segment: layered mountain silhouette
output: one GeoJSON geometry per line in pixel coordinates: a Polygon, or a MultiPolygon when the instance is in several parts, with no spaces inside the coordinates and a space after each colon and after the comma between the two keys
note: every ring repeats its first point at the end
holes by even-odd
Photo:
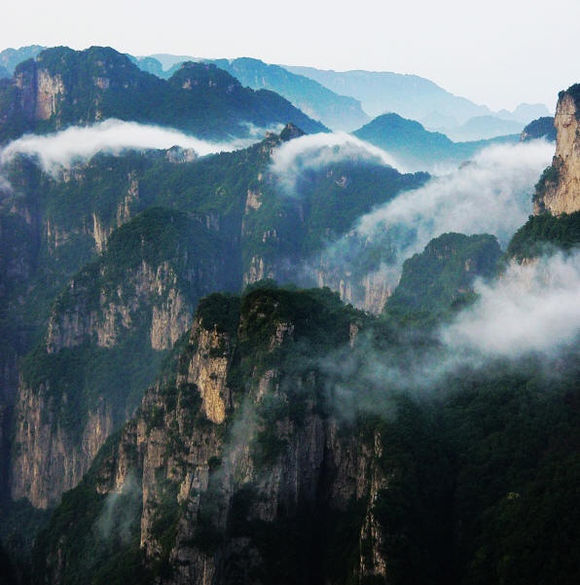
{"type": "Polygon", "coordinates": [[[73,125],[86,125],[109,118],[114,118],[174,127],[204,138],[223,139],[249,135],[252,126],[265,128],[294,123],[308,132],[324,131],[325,127],[307,116],[279,95],[267,90],[254,91],[243,87],[234,77],[210,64],[184,63],[168,81],[142,71],[127,57],[110,48],[93,47],[82,52],[60,47],[42,51],[36,58],[25,61],[17,66],[12,80],[3,80],[0,86],[0,141],[14,138],[25,132],[44,132],[57,130],[73,125]]]}
{"type": "Polygon", "coordinates": [[[357,137],[389,152],[405,167],[411,169],[433,170],[440,166],[455,165],[467,160],[477,152],[492,144],[508,142],[517,142],[520,137],[516,134],[495,139],[467,142],[454,142],[442,133],[428,131],[418,122],[406,119],[392,113],[379,116],[358,130],[353,133],[357,137]]]}

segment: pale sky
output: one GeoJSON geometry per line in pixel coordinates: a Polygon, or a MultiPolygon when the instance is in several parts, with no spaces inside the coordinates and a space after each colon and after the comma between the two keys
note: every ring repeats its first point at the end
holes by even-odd
{"type": "Polygon", "coordinates": [[[77,0],[33,0],[14,2],[3,6],[0,24],[0,49],[35,44],[50,46],[66,45],[78,50],[93,45],[108,45],[120,51],[139,55],[169,53],[212,58],[250,56],[272,63],[312,66],[337,70],[360,69],[416,74],[429,78],[451,92],[495,109],[515,107],[520,102],[545,103],[552,111],[559,91],[580,80],[580,0],[559,0],[553,3],[542,0],[409,0],[400,2],[361,0],[346,3],[339,0],[296,0],[284,3],[271,0],[251,0],[199,2],[195,0],[174,0],[170,2],[111,0],[84,2],[77,0]]]}

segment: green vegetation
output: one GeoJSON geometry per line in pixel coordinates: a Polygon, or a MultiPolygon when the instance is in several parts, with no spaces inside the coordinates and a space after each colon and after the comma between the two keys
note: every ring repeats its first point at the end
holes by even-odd
{"type": "MultiPolygon", "coordinates": [[[[439,373],[404,393],[399,378],[447,355],[432,330],[474,300],[473,279],[495,277],[500,250],[494,236],[445,233],[405,263],[401,283],[379,319],[343,305],[330,289],[301,290],[266,279],[248,287],[240,297],[213,290],[236,290],[255,256],[278,269],[281,283],[291,278],[295,260],[312,256],[349,231],[358,216],[428,179],[426,174],[402,175],[390,168],[343,163],[297,176],[298,197],[283,196],[268,169],[271,151],[283,138],[272,136],[252,148],[181,164],[170,163],[163,152],[96,157],[60,182],[39,172],[29,160],[17,159],[9,171],[17,190],[6,197],[0,216],[0,277],[2,347],[22,354],[22,382],[44,394],[43,420],[77,441],[90,413],[103,405],[111,409],[117,433],[106,442],[82,481],[47,518],[22,502],[1,513],[0,578],[9,582],[23,567],[19,553],[34,548],[31,585],[164,585],[190,562],[216,564],[216,583],[373,584],[383,577],[358,572],[383,558],[389,585],[571,584],[580,581],[578,546],[580,462],[579,351],[571,349],[548,367],[536,357],[515,362],[491,360],[479,369],[464,364],[450,375],[439,373]],[[202,360],[225,358],[227,372],[209,374],[210,379],[226,377],[226,420],[216,425],[202,411],[202,391],[187,375],[198,348],[197,330],[184,333],[172,351],[151,348],[152,311],[175,293],[184,299],[186,314],[196,306],[201,328],[217,333],[221,342],[203,350],[202,360]],[[37,340],[50,315],[53,334],[70,322],[78,325],[78,337],[51,352],[37,340]],[[94,323],[102,323],[112,305],[121,307],[112,346],[97,342],[94,323]],[[97,222],[108,237],[104,251],[96,256],[92,232],[97,222]],[[150,522],[150,547],[141,548],[144,503],[150,522]],[[17,526],[29,533],[27,542],[17,542],[17,526]],[[25,211],[33,212],[39,231],[32,230],[25,211]],[[127,478],[122,490],[112,489],[119,477],[127,478]],[[144,272],[156,276],[150,287],[144,272]],[[246,206],[250,189],[256,201],[246,206]]],[[[206,98],[233,125],[228,91],[248,110],[256,99],[214,66],[186,64],[168,83],[135,73],[134,66],[106,48],[82,53],[58,49],[44,53],[38,61],[78,88],[92,82],[91,95],[58,107],[63,120],[95,115],[90,106],[97,95],[105,111],[129,115],[133,106],[141,107],[144,118],[165,112],[177,120],[206,98]],[[155,101],[166,92],[177,94],[172,113],[155,101]],[[92,81],[111,67],[109,94],[92,81]],[[127,90],[144,92],[133,104],[125,102],[127,90]]],[[[579,238],[578,213],[556,218],[546,215],[531,218],[512,240],[507,255],[521,260],[538,254],[548,244],[571,251],[579,238]]],[[[349,261],[363,274],[391,256],[387,238],[349,261]]],[[[0,84],[0,100],[11,99],[10,86],[0,84]]],[[[30,75],[38,65],[28,61],[20,71],[30,75]]],[[[553,169],[545,172],[544,183],[555,180],[553,169]]]]}
{"type": "Polygon", "coordinates": [[[544,139],[552,142],[556,141],[556,130],[554,124],[554,118],[549,116],[539,118],[529,123],[524,129],[522,133],[522,138],[524,142],[536,139],[544,138],[544,139]]]}
{"type": "Polygon", "coordinates": [[[232,295],[227,295],[214,293],[201,300],[198,306],[196,315],[200,320],[203,327],[210,330],[214,328],[220,333],[227,333],[231,336],[235,335],[239,321],[240,305],[240,298],[232,295]]]}
{"type": "Polygon", "coordinates": [[[0,143],[15,138],[24,132],[44,133],[73,125],[87,125],[103,119],[112,118],[175,127],[202,138],[227,140],[232,136],[245,136],[249,135],[248,124],[264,127],[291,122],[309,132],[326,131],[325,127],[307,116],[282,97],[270,91],[254,91],[241,85],[234,77],[212,65],[196,63],[186,63],[167,81],[140,70],[128,57],[106,47],[92,47],[83,51],[74,51],[64,46],[43,50],[37,57],[19,64],[15,73],[24,81],[19,88],[13,80],[0,80],[0,105],[4,114],[0,124],[0,143]],[[64,91],[56,96],[54,113],[47,120],[40,120],[22,106],[22,94],[34,104],[36,88],[36,77],[42,69],[61,81],[64,91]]]}
{"type": "Polygon", "coordinates": [[[547,251],[558,249],[565,251],[569,251],[580,244],[580,211],[570,214],[563,214],[559,216],[554,216],[548,213],[535,216],[530,216],[526,224],[517,231],[510,242],[506,252],[506,257],[521,261],[527,258],[535,258],[547,251]]]}
{"type": "MultiPolygon", "coordinates": [[[[562,358],[562,368],[548,375],[537,359],[513,363],[495,361],[483,369],[465,369],[433,382],[426,396],[392,390],[380,377],[360,379],[361,371],[354,364],[406,364],[421,357],[417,338],[394,334],[385,321],[371,319],[344,305],[328,290],[294,290],[261,284],[240,298],[216,294],[201,302],[198,314],[206,328],[213,317],[223,320],[219,330],[229,333],[235,346],[231,366],[246,397],[252,397],[252,385],[266,366],[277,370],[271,386],[255,405],[256,432],[247,441],[256,476],[235,480],[233,493],[225,482],[226,453],[208,458],[209,484],[199,495],[199,510],[190,518],[187,504],[177,505],[178,482],[168,480],[165,466],[158,468],[154,479],[157,499],[151,532],[163,551],[147,566],[131,539],[120,544],[97,571],[84,552],[95,537],[90,527],[102,513],[105,499],[94,492],[96,478],[110,472],[118,438],[109,442],[82,485],[65,497],[45,534],[65,536],[39,542],[38,558],[48,558],[47,575],[57,542],[69,565],[63,583],[76,585],[82,573],[87,583],[103,583],[104,575],[116,582],[126,575],[126,562],[148,584],[154,576],[168,578],[175,566],[171,556],[180,520],[190,523],[191,539],[177,544],[217,559],[222,582],[300,583],[326,580],[345,585],[357,583],[361,556],[369,562],[377,553],[388,561],[388,583],[474,584],[485,583],[574,583],[580,574],[580,560],[569,544],[577,541],[577,485],[580,480],[579,355],[573,350],[562,358]],[[280,470],[303,451],[304,429],[330,424],[339,425],[320,467],[297,470],[304,486],[296,501],[281,497],[273,504],[266,479],[271,470],[280,470]],[[365,482],[378,477],[378,490],[371,502],[366,491],[338,507],[333,499],[334,457],[344,457],[349,448],[366,455],[365,482]],[[322,365],[331,352],[347,346],[352,323],[366,331],[365,341],[349,350],[349,366],[338,384],[351,390],[354,400],[329,403],[334,374],[322,365]],[[366,384],[377,385],[373,403],[365,400],[366,384]],[[272,521],[263,520],[263,506],[277,510],[272,521]],[[369,505],[379,538],[367,526],[369,505]],[[311,493],[308,488],[310,474],[320,474],[311,493]]],[[[159,427],[174,438],[164,464],[176,466],[186,477],[188,470],[186,440],[200,446],[210,444],[216,426],[202,421],[198,388],[185,384],[176,389],[170,383],[155,390],[157,398],[139,415],[147,420],[159,409],[163,416],[159,427]]],[[[434,270],[445,254],[456,269],[463,272],[465,257],[454,264],[457,255],[481,260],[480,270],[493,270],[498,246],[492,237],[448,234],[431,243],[424,255],[432,260],[430,274],[444,280],[447,272],[434,270]]],[[[229,432],[244,410],[235,408],[228,417],[224,436],[237,441],[229,432]]],[[[190,360],[195,347],[183,339],[181,360],[190,360]]],[[[425,335],[420,341],[425,351],[432,351],[434,342],[425,335]]],[[[362,583],[380,583],[380,577],[366,576],[362,583]]],[[[441,307],[450,299],[441,292],[441,307]]]]}
{"type": "Polygon", "coordinates": [[[405,261],[399,285],[385,305],[384,315],[401,323],[425,326],[453,313],[475,299],[472,287],[474,280],[479,277],[488,279],[495,276],[501,252],[495,237],[488,235],[467,236],[454,233],[449,233],[432,240],[421,254],[417,254],[405,261]]]}
{"type": "Polygon", "coordinates": [[[533,197],[534,203],[539,204],[542,211],[544,211],[543,200],[544,195],[547,189],[556,185],[559,178],[559,172],[557,167],[553,165],[549,165],[543,172],[538,182],[535,186],[533,197]]]}

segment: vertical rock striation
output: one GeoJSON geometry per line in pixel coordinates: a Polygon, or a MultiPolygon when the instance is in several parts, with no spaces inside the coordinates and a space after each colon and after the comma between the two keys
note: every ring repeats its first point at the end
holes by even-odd
{"type": "Polygon", "coordinates": [[[554,124],[557,132],[556,150],[551,167],[547,168],[537,186],[534,198],[534,213],[537,215],[544,212],[549,212],[554,215],[567,214],[580,210],[580,85],[575,85],[560,93],[556,111],[554,124]]]}

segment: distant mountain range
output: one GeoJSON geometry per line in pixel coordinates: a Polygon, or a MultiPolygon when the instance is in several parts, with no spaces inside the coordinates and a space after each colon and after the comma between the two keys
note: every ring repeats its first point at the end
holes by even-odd
{"type": "Polygon", "coordinates": [[[233,60],[220,59],[211,61],[217,66],[238,79],[242,84],[255,90],[262,89],[270,89],[285,97],[309,116],[324,123],[327,127],[337,130],[351,131],[361,126],[370,120],[369,116],[363,111],[360,101],[343,95],[339,95],[313,80],[303,76],[294,74],[282,67],[275,65],[269,65],[257,59],[241,58],[233,60]]]}
{"type": "MultiPolygon", "coordinates": [[[[307,115],[334,130],[352,131],[369,122],[371,118],[387,113],[396,113],[403,117],[421,122],[429,130],[442,132],[455,141],[472,141],[521,132],[526,124],[535,119],[550,114],[544,104],[521,104],[512,112],[505,110],[493,112],[485,106],[476,104],[465,98],[456,96],[429,80],[418,76],[386,72],[352,71],[342,72],[328,71],[305,67],[271,65],[257,59],[245,58],[231,59],[211,59],[163,54],[142,57],[127,55],[141,70],[163,79],[169,79],[185,60],[212,63],[234,76],[242,85],[255,90],[265,89],[274,91],[288,100],[307,115]]],[[[18,63],[39,54],[43,47],[37,45],[18,49],[7,49],[0,53],[0,78],[10,76],[18,63]]]]}
{"type": "Polygon", "coordinates": [[[387,151],[394,156],[396,160],[409,170],[417,169],[433,171],[442,165],[455,165],[470,158],[478,151],[491,144],[501,142],[515,142],[519,141],[519,135],[515,134],[488,140],[464,142],[454,142],[443,134],[426,130],[419,122],[403,118],[396,114],[384,114],[376,118],[363,127],[353,133],[357,137],[387,151]]]}
{"type": "Polygon", "coordinates": [[[532,119],[523,122],[511,119],[506,119],[491,115],[484,115],[470,118],[469,120],[457,127],[448,129],[446,133],[451,139],[458,141],[467,140],[472,140],[476,137],[482,139],[486,139],[509,134],[517,134],[521,132],[526,123],[532,119]]]}
{"type": "Polygon", "coordinates": [[[290,71],[313,79],[336,92],[355,97],[360,100],[366,112],[375,117],[384,113],[393,112],[423,122],[433,119],[432,125],[440,125],[444,121],[460,124],[472,117],[488,114],[489,110],[486,106],[477,105],[467,99],[453,95],[429,80],[415,75],[404,75],[388,72],[372,72],[360,70],[341,72],[329,70],[321,70],[310,67],[288,66],[290,71]]]}
{"type": "Polygon", "coordinates": [[[360,70],[341,72],[296,66],[286,66],[289,71],[313,79],[335,92],[353,97],[361,101],[363,109],[373,117],[386,113],[394,112],[404,117],[417,120],[429,129],[442,131],[454,140],[474,140],[507,134],[521,132],[525,124],[538,117],[549,115],[546,106],[542,104],[521,104],[512,112],[505,110],[495,113],[485,106],[476,104],[465,98],[454,95],[427,79],[414,75],[401,74],[390,72],[372,72],[360,70]],[[487,117],[482,127],[476,122],[469,124],[470,119],[487,117]]]}
{"type": "Polygon", "coordinates": [[[35,58],[45,47],[38,45],[32,45],[19,48],[18,49],[8,48],[0,52],[0,78],[9,77],[13,74],[17,65],[26,60],[31,58],[35,58]]]}

